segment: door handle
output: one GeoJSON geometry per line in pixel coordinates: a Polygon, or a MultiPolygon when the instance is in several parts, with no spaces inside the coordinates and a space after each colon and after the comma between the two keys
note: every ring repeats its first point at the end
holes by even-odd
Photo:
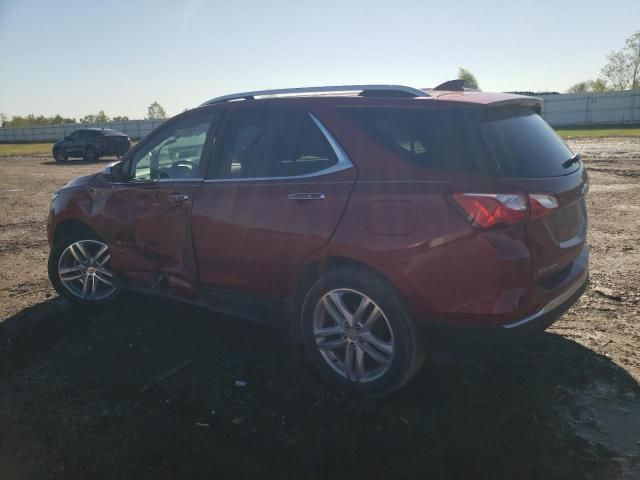
{"type": "Polygon", "coordinates": [[[322,193],[296,193],[288,195],[288,199],[300,201],[315,200],[320,200],[325,198],[325,195],[322,193]]]}
{"type": "Polygon", "coordinates": [[[169,202],[178,204],[183,203],[189,200],[189,195],[185,194],[172,194],[167,196],[167,199],[169,202]]]}

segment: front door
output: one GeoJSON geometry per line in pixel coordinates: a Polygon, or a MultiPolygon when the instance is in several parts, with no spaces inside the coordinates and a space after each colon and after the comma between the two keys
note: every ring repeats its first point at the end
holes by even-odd
{"type": "Polygon", "coordinates": [[[271,110],[248,107],[234,107],[230,112],[216,149],[214,167],[198,193],[193,211],[193,232],[200,268],[200,278],[202,286],[237,290],[266,297],[281,298],[286,290],[287,282],[301,259],[323,247],[329,240],[345,208],[357,174],[347,157],[318,119],[303,110],[271,110]]]}
{"type": "Polygon", "coordinates": [[[112,254],[112,266],[118,271],[128,286],[181,294],[194,293],[197,286],[197,271],[191,234],[191,212],[194,199],[202,182],[211,134],[211,126],[215,113],[187,114],[169,121],[134,150],[125,164],[130,176],[130,181],[114,184],[104,207],[104,217],[111,225],[108,229],[113,235],[109,240],[112,254]]]}
{"type": "Polygon", "coordinates": [[[85,132],[81,130],[73,133],[64,141],[63,148],[66,154],[74,156],[79,154],[83,152],[84,145],[83,142],[83,136],[85,132]]]}

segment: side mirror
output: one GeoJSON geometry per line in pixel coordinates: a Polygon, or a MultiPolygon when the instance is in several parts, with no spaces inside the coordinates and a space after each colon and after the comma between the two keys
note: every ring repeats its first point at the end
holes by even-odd
{"type": "Polygon", "coordinates": [[[103,168],[102,173],[104,179],[109,182],[118,181],[121,176],[122,164],[121,160],[116,162],[112,162],[103,168]]]}

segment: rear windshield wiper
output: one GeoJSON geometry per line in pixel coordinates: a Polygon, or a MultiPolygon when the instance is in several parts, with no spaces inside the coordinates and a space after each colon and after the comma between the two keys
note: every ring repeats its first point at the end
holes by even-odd
{"type": "Polygon", "coordinates": [[[574,155],[569,159],[565,161],[562,165],[564,168],[568,168],[575,163],[577,163],[581,161],[581,154],[577,153],[574,155]]]}

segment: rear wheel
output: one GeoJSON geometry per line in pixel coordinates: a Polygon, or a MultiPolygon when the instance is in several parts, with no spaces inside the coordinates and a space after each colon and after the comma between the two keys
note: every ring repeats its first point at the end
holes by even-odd
{"type": "Polygon", "coordinates": [[[120,290],[116,276],[110,266],[110,252],[108,246],[101,240],[93,235],[80,233],[65,236],[54,245],[49,256],[48,271],[50,280],[58,293],[72,302],[80,304],[94,304],[107,302],[115,298],[120,290]]]}
{"type": "Polygon", "coordinates": [[[389,394],[403,386],[415,373],[422,363],[424,355],[413,325],[400,299],[390,286],[383,280],[361,271],[349,268],[337,270],[322,277],[311,287],[305,299],[302,310],[302,335],[306,350],[315,366],[329,380],[341,388],[354,393],[370,396],[381,396],[389,394]]]}
{"type": "Polygon", "coordinates": [[[54,157],[55,161],[59,163],[66,162],[68,159],[67,155],[61,150],[57,150],[55,151],[54,152],[54,157]]]}
{"type": "Polygon", "coordinates": [[[98,156],[96,151],[94,147],[87,147],[85,150],[84,156],[84,160],[88,162],[93,162],[98,160],[98,156]]]}

